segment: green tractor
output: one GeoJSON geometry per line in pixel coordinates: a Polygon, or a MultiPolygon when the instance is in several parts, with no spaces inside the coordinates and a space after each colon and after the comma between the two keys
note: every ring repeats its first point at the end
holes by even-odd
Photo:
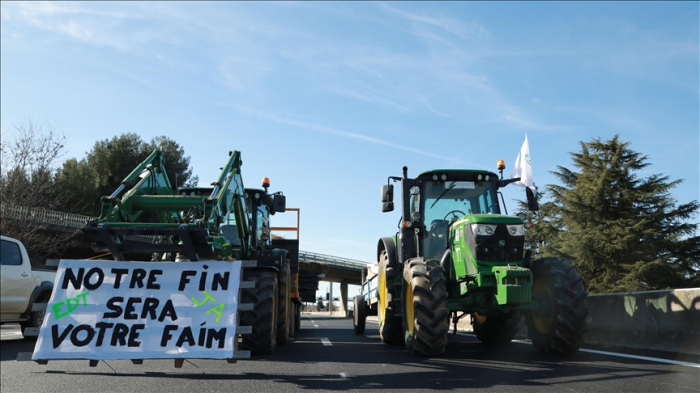
{"type": "MultiPolygon", "coordinates": [[[[502,179],[503,166],[499,163],[500,177],[493,172],[478,170],[435,170],[422,173],[413,179],[408,178],[406,166],[401,177],[389,177],[388,184],[382,187],[382,212],[394,211],[392,181],[400,182],[402,207],[398,234],[382,238],[378,242],[376,271],[364,278],[362,293],[355,298],[354,328],[356,333],[363,334],[367,315],[378,315],[380,337],[384,343],[403,345],[413,354],[428,356],[440,355],[445,351],[450,322],[454,323],[455,332],[459,318],[470,315],[474,332],[481,342],[488,345],[508,344],[514,338],[524,314],[533,344],[544,352],[566,354],[578,351],[588,327],[587,293],[575,266],[562,258],[546,258],[531,260],[531,250],[525,250],[523,219],[503,214],[497,190],[521,179],[502,179]]],[[[526,189],[529,208],[534,211],[539,209],[535,196],[530,189],[526,189]]]]}
{"type": "Polygon", "coordinates": [[[298,244],[285,243],[294,250],[284,249],[269,241],[269,215],[286,211],[286,197],[280,192],[268,194],[269,180],[263,184],[264,190],[244,188],[241,172],[242,162],[240,151],[231,151],[226,164],[215,182],[209,187],[181,187],[175,192],[168,179],[162,152],[155,149],[147,159],[131,172],[113,194],[102,198],[102,208],[100,218],[89,222],[81,231],[94,239],[93,250],[97,252],[109,252],[116,261],[141,260],[147,255],[151,261],[167,264],[186,261],[243,260],[241,282],[253,282],[252,286],[241,287],[240,303],[252,304],[252,308],[240,311],[241,326],[250,327],[250,333],[241,334],[241,346],[255,353],[273,353],[277,344],[285,344],[289,339],[294,316],[289,311],[291,285],[290,262],[298,260],[298,244]]]}

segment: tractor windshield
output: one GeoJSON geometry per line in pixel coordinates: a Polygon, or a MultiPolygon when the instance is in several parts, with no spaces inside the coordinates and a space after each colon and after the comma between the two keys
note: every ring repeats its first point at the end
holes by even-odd
{"type": "Polygon", "coordinates": [[[496,196],[496,188],[493,182],[449,181],[444,183],[424,182],[421,201],[425,225],[429,225],[435,220],[447,220],[464,215],[481,214],[500,214],[496,196]]]}
{"type": "Polygon", "coordinates": [[[464,215],[483,214],[500,214],[499,206],[497,202],[497,194],[496,187],[493,182],[450,181],[446,182],[423,182],[422,191],[418,196],[414,195],[412,210],[416,212],[419,207],[426,227],[425,237],[421,240],[421,254],[429,258],[440,258],[448,246],[448,229],[451,221],[464,215]]]}
{"type": "Polygon", "coordinates": [[[246,189],[247,193],[251,195],[246,198],[246,202],[248,214],[248,218],[251,224],[251,226],[255,219],[256,227],[256,234],[255,234],[258,244],[262,243],[263,228],[269,228],[269,211],[266,205],[258,201],[254,205],[250,196],[255,194],[256,190],[250,190],[246,189]]]}

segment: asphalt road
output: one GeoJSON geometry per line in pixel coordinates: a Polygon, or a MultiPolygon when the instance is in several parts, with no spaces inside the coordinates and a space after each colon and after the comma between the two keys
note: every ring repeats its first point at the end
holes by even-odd
{"type": "Polygon", "coordinates": [[[175,369],[171,360],[145,360],[143,365],[134,365],[128,361],[100,361],[97,367],[90,368],[87,361],[51,361],[46,365],[15,361],[18,352],[32,352],[34,342],[22,339],[16,326],[1,326],[2,339],[0,354],[0,385],[3,392],[211,392],[219,391],[240,392],[346,391],[416,391],[437,390],[517,392],[700,392],[700,364],[672,360],[681,358],[673,354],[635,354],[645,356],[661,356],[671,360],[615,356],[585,351],[566,357],[541,354],[530,345],[517,343],[496,349],[482,345],[470,335],[450,333],[448,351],[441,358],[424,358],[412,356],[400,347],[388,346],[380,343],[375,323],[369,321],[365,335],[354,335],[351,319],[303,315],[301,330],[293,341],[278,348],[274,355],[258,356],[231,365],[222,360],[187,360],[182,368],[175,369]]]}

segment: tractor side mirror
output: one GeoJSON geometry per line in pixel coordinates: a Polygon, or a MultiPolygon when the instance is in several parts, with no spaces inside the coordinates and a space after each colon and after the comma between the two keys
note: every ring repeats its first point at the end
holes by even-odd
{"type": "Polygon", "coordinates": [[[282,212],[282,213],[286,211],[286,198],[284,195],[276,194],[274,195],[273,196],[273,210],[276,212],[282,212]]]}
{"type": "Polygon", "coordinates": [[[390,212],[394,210],[393,197],[393,185],[389,184],[382,186],[381,194],[382,204],[382,212],[390,212]]]}
{"type": "Polygon", "coordinates": [[[526,191],[526,195],[528,204],[528,208],[532,211],[539,211],[539,207],[537,199],[534,194],[532,190],[528,187],[525,187],[526,191]]]}

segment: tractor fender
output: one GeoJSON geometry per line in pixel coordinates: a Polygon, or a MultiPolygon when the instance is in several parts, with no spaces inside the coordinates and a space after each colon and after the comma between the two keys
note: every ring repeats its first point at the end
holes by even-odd
{"type": "Polygon", "coordinates": [[[266,268],[278,271],[281,269],[284,263],[288,256],[288,251],[284,249],[273,249],[271,253],[266,255],[262,255],[258,256],[257,261],[257,268],[266,268]]]}
{"type": "Polygon", "coordinates": [[[452,252],[450,248],[448,248],[444,253],[440,261],[440,265],[444,271],[445,277],[449,279],[451,277],[452,261],[452,252]]]}
{"type": "Polygon", "coordinates": [[[386,250],[389,260],[389,265],[395,268],[398,268],[397,255],[395,242],[393,237],[381,237],[378,243],[377,254],[377,261],[379,261],[382,251],[386,250]]]}
{"type": "Polygon", "coordinates": [[[54,283],[49,281],[43,281],[39,286],[35,287],[32,293],[26,311],[21,315],[24,317],[28,317],[31,313],[32,308],[33,304],[37,302],[37,300],[44,297],[48,303],[52,293],[54,283]]]}

